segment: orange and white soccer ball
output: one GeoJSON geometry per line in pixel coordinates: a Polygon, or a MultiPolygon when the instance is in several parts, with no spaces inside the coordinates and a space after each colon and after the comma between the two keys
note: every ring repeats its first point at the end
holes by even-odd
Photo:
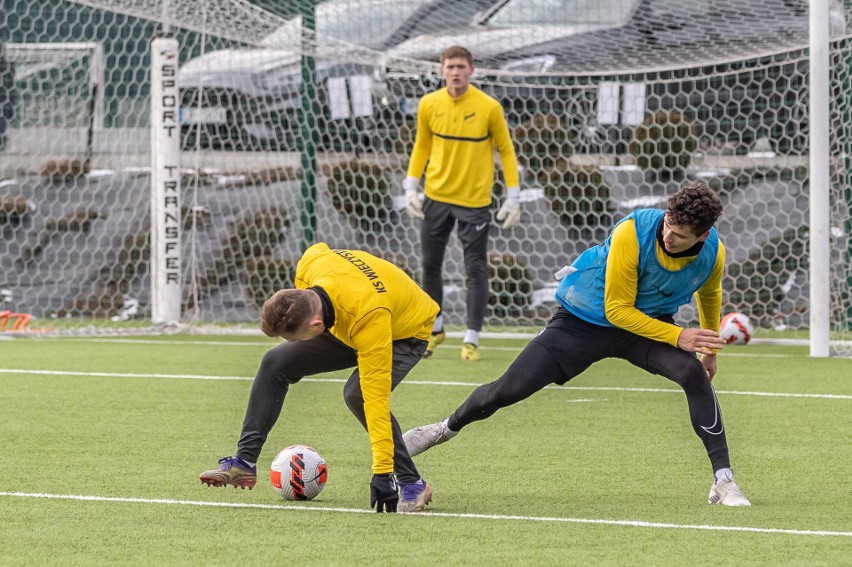
{"type": "Polygon", "coordinates": [[[324,459],[314,448],[304,445],[293,445],[280,451],[271,464],[270,471],[270,479],[274,488],[285,500],[296,501],[311,500],[321,492],[327,482],[328,474],[328,468],[324,459]]]}
{"type": "Polygon", "coordinates": [[[721,320],[720,327],[720,336],[726,340],[728,344],[743,345],[748,344],[754,333],[754,329],[752,324],[747,316],[738,312],[726,314],[721,320]]]}

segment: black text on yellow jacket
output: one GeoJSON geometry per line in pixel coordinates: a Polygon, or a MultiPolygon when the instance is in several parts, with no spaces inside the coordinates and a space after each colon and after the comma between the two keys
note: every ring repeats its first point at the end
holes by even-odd
{"type": "Polygon", "coordinates": [[[428,341],[439,307],[419,286],[398,267],[384,260],[360,250],[331,249],[324,243],[316,243],[305,252],[297,266],[296,287],[302,289],[320,285],[327,293],[334,307],[335,321],[329,333],[357,351],[362,393],[373,458],[373,474],[393,473],[393,446],[389,402],[391,390],[392,341],[414,337],[428,341]]]}

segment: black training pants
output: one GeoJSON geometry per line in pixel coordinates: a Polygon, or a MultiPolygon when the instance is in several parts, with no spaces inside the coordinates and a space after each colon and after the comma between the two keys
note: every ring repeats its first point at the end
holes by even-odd
{"type": "Polygon", "coordinates": [[[621,358],[654,374],[661,375],[678,384],[685,392],[693,429],[704,444],[714,470],[730,467],[728,449],[720,410],[714,391],[702,365],[695,355],[661,342],[648,339],[618,328],[595,325],[582,320],[560,307],[542,332],[534,338],[498,380],[478,387],[449,418],[449,428],[456,431],[473,422],[487,418],[501,408],[506,407],[526,398],[551,383],[564,384],[585,370],[592,364],[605,358],[621,358]]]}
{"type": "Polygon", "coordinates": [[[422,288],[439,306],[443,307],[443,278],[442,271],[447,244],[454,228],[458,222],[457,234],[462,246],[466,273],[467,301],[467,328],[478,331],[482,329],[487,306],[489,290],[487,260],[488,236],[491,220],[490,207],[474,208],[463,207],[436,201],[426,198],[423,206],[424,218],[421,224],[421,239],[423,274],[422,288]]]}
{"type": "MultiPolygon", "coordinates": [[[[345,404],[366,429],[366,424],[356,352],[327,332],[315,338],[307,341],[284,342],[271,349],[264,355],[252,387],[238,445],[237,457],[256,463],[269,433],[279,417],[289,387],[307,376],[356,367],[343,387],[345,404]]],[[[412,338],[393,341],[392,390],[398,385],[421,358],[428,343],[424,340],[412,338]]],[[[420,476],[405,446],[401,429],[392,413],[391,418],[394,446],[394,468],[400,484],[408,484],[418,481],[420,476]]]]}

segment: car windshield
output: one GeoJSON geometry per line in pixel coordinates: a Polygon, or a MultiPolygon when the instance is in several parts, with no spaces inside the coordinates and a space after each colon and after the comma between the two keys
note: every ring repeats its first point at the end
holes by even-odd
{"type": "Polygon", "coordinates": [[[627,22],[638,0],[510,0],[494,12],[488,14],[482,24],[491,27],[526,25],[619,25],[627,22]]]}
{"type": "MultiPolygon", "coordinates": [[[[316,9],[316,27],[318,36],[324,36],[371,48],[379,48],[413,15],[418,8],[424,5],[424,0],[370,0],[364,1],[342,0],[319,4],[316,9]]],[[[297,16],[260,41],[264,46],[281,48],[299,46],[299,31],[301,27],[301,16],[297,16]]]]}

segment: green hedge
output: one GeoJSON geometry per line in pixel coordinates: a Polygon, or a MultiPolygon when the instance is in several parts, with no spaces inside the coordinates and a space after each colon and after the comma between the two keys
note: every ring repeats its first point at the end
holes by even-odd
{"type": "Polygon", "coordinates": [[[676,178],[682,175],[690,164],[694,153],[698,146],[698,138],[694,133],[691,121],[684,115],[676,111],[662,112],[646,115],[642,124],[636,126],[629,144],[629,152],[635,159],[638,166],[646,172],[664,179],[676,178]]]}
{"type": "Polygon", "coordinates": [[[567,159],[557,161],[550,169],[538,173],[538,180],[543,188],[552,210],[558,217],[561,224],[566,227],[608,226],[613,222],[608,217],[611,192],[600,169],[595,166],[583,166],[570,164],[567,159]]]}

